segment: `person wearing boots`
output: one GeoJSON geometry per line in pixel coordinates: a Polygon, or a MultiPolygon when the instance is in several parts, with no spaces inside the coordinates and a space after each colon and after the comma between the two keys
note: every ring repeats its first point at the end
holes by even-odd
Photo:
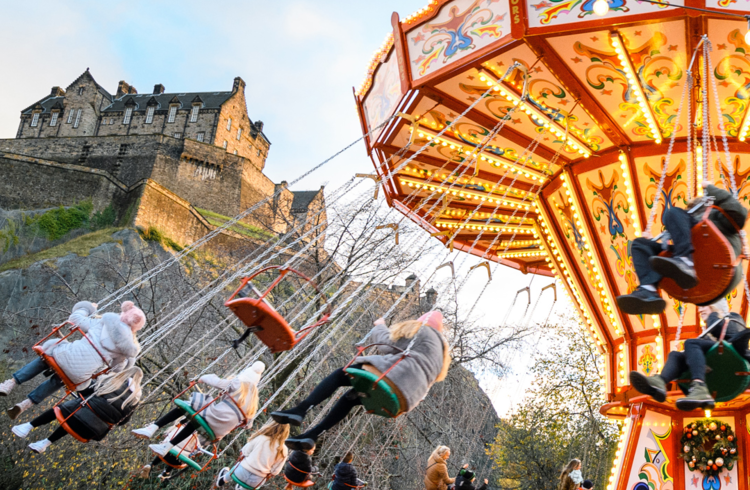
{"type": "Polygon", "coordinates": [[[359,488],[364,486],[367,484],[362,480],[358,479],[356,468],[352,465],[353,457],[353,452],[348,452],[344,457],[341,462],[335,466],[333,482],[329,485],[329,490],[347,490],[350,488],[359,488]]]}
{"type": "MultiPolygon", "coordinates": [[[[414,409],[425,397],[434,383],[445,380],[451,362],[449,346],[442,334],[444,316],[438,311],[430,311],[417,320],[401,322],[388,327],[382,318],[376,321],[369,335],[370,342],[377,345],[377,354],[358,357],[352,367],[366,370],[379,376],[397,363],[384,379],[398,396],[402,413],[414,409]],[[411,345],[410,356],[403,358],[402,351],[411,345]]],[[[350,379],[343,368],[339,368],[323,380],[306,399],[292,409],[272,412],[271,416],[279,423],[300,426],[307,412],[313,407],[322,403],[334,394],[339,387],[351,386],[350,379]]],[[[318,437],[344,419],[354,407],[362,404],[358,394],[352,389],[343,395],[320,423],[298,436],[287,439],[286,444],[290,449],[307,449],[315,446],[318,437]]]]}
{"type": "MultiPolygon", "coordinates": [[[[75,384],[78,391],[84,390],[90,386],[92,376],[109,367],[111,372],[116,373],[133,367],[140,348],[135,334],[146,324],[145,314],[130,301],[122,302],[121,313],[106,313],[99,318],[94,318],[98,305],[85,301],[75,304],[68,320],[86,334],[89,340],[83,338],[71,342],[59,339],[49,339],[41,346],[45,354],[52,357],[66,376],[75,384]]],[[[11,419],[15,419],[22,413],[50,396],[63,387],[64,383],[58,375],[53,373],[48,379],[28,394],[27,398],[7,411],[11,419]]],[[[51,368],[40,358],[37,358],[18,371],[9,379],[0,384],[0,396],[8,396],[16,386],[27,382],[51,368]]]]}
{"type": "MultiPolygon", "coordinates": [[[[698,198],[689,203],[687,209],[671,207],[664,212],[662,221],[672,240],[670,248],[673,257],[659,257],[663,245],[645,236],[637,238],[632,242],[631,252],[633,262],[640,284],[636,290],[629,294],[616,297],[619,308],[625,313],[634,315],[658,314],[665,310],[666,302],[658,293],[659,282],[664,277],[672,278],[682,289],[690,289],[696,286],[698,282],[694,267],[693,258],[692,229],[699,219],[705,209],[701,204],[704,198],[698,198]]],[[[714,199],[713,204],[723,211],[714,209],[710,211],[709,218],[727,239],[733,248],[736,258],[742,254],[742,239],[739,232],[744,227],[748,210],[729,192],[704,182],[705,195],[714,199]]],[[[735,288],[742,278],[742,272],[738,267],[729,288],[720,294],[717,299],[722,297],[735,288]]]]}
{"type": "Polygon", "coordinates": [[[659,402],[665,402],[667,394],[667,383],[679,379],[683,372],[689,369],[692,381],[687,396],[676,401],[679,410],[691,411],[697,408],[710,409],[714,408],[715,402],[705,382],[706,370],[706,360],[705,355],[716,343],[721,334],[725,321],[728,322],[725,340],[731,344],[740,355],[750,360],[748,349],[748,342],[750,338],[750,329],[747,329],[743,319],[738,313],[730,313],[726,299],[724,298],[710,305],[699,307],[699,312],[707,326],[699,338],[689,339],[684,342],[684,352],[671,351],[661,374],[648,377],[636,371],[630,372],[630,382],[635,389],[659,402]]]}

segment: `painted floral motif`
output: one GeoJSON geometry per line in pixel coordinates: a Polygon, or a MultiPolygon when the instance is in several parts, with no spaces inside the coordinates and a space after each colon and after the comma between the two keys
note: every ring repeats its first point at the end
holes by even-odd
{"type": "Polygon", "coordinates": [[[573,215],[572,207],[562,195],[558,191],[558,200],[554,200],[553,202],[563,222],[563,228],[565,236],[569,240],[573,240],[580,253],[583,253],[585,245],[582,235],[575,222],[573,215]]]}
{"type": "MultiPolygon", "coordinates": [[[[684,160],[680,160],[679,164],[672,170],[668,170],[659,200],[659,204],[663,209],[661,216],[672,207],[678,205],[682,201],[683,207],[688,203],[687,195],[688,189],[687,184],[684,178],[687,166],[684,160]]],[[[661,173],[661,168],[656,170],[652,169],[648,163],[644,163],[643,172],[649,177],[649,184],[645,191],[645,203],[648,209],[652,208],[656,199],[656,193],[661,173]]],[[[663,165],[664,159],[661,160],[663,165]]]]}
{"type": "Polygon", "coordinates": [[[627,292],[624,294],[630,294],[637,288],[638,284],[637,276],[634,271],[634,267],[631,252],[631,247],[632,241],[621,241],[610,246],[610,249],[614,251],[616,259],[615,264],[615,270],[620,277],[624,278],[627,284],[627,292]]]}
{"type": "Polygon", "coordinates": [[[673,490],[674,486],[673,478],[669,475],[668,471],[670,460],[663,446],[663,441],[665,441],[671,436],[671,423],[666,433],[662,434],[658,434],[652,429],[648,429],[649,433],[646,440],[653,443],[654,448],[646,447],[644,452],[642,453],[645,460],[637,474],[640,481],[633,486],[631,490],[673,490]]]}
{"type": "Polygon", "coordinates": [[[651,345],[646,345],[643,349],[640,357],[638,360],[638,364],[641,368],[644,374],[651,375],[655,371],[656,361],[656,356],[651,345]]]}
{"type": "MultiPolygon", "coordinates": [[[[719,81],[719,85],[726,87],[735,87],[736,89],[733,95],[725,99],[722,106],[727,133],[731,136],[737,136],[744,116],[749,107],[750,91],[750,47],[745,43],[744,34],[738,28],[730,32],[727,37],[728,44],[733,45],[734,49],[728,48],[731,53],[720,60],[714,69],[714,76],[719,81]]],[[[719,46],[726,47],[723,43],[719,46]]]]}
{"type": "MultiPolygon", "coordinates": [[[[734,182],[737,187],[738,195],[740,200],[746,203],[750,200],[750,166],[742,172],[739,169],[741,162],[739,156],[737,156],[734,161],[733,167],[734,169],[734,182]]],[[[720,177],[723,182],[725,189],[732,191],[731,183],[727,181],[727,176],[731,174],[727,166],[722,159],[720,177]]]]}
{"type": "MultiPolygon", "coordinates": [[[[565,24],[577,22],[581,20],[591,20],[599,17],[592,17],[595,0],[527,0],[527,10],[530,14],[530,27],[536,27],[557,24],[565,24]]],[[[622,16],[639,14],[656,11],[668,7],[664,5],[653,5],[633,0],[607,0],[610,10],[608,16],[615,15],[622,16]]],[[[670,3],[682,4],[681,0],[676,0],[670,3]]],[[[718,0],[722,1],[737,1],[735,0],[718,0]]]]}
{"type": "Polygon", "coordinates": [[[604,179],[603,173],[600,169],[598,172],[599,183],[595,183],[586,178],[586,187],[593,193],[594,198],[591,204],[593,212],[593,216],[596,221],[600,222],[603,216],[607,216],[607,228],[612,242],[619,236],[625,237],[625,228],[623,224],[623,219],[617,214],[620,209],[625,215],[625,222],[630,225],[628,214],[630,211],[626,194],[619,188],[617,184],[620,178],[619,172],[615,171],[606,183],[604,179]]]}
{"type": "Polygon", "coordinates": [[[383,65],[378,70],[375,76],[372,89],[364,101],[364,106],[368,123],[371,129],[378,126],[389,117],[402,97],[399,76],[397,59],[394,53],[392,53],[390,59],[383,65]]]}
{"type": "Polygon", "coordinates": [[[501,37],[508,30],[506,18],[508,7],[497,0],[475,0],[465,10],[456,4],[468,2],[455,2],[447,12],[447,18],[442,14],[409,34],[410,52],[414,55],[411,61],[415,68],[415,78],[420,78],[444,65],[461,58],[476,48],[484,46],[501,37]]]}

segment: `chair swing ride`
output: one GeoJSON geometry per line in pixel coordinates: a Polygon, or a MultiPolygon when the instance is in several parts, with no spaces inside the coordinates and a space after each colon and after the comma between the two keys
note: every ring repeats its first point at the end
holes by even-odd
{"type": "MultiPolygon", "coordinates": [[[[650,376],[660,371],[670,350],[680,350],[685,339],[699,336],[702,327],[696,306],[724,295],[733,310],[747,319],[750,293],[744,280],[749,262],[735,255],[725,238],[703,214],[692,231],[698,286],[684,291],[669,279],[659,284],[668,307],[659,315],[627,316],[617,309],[614,298],[632,292],[638,285],[630,251],[631,241],[645,233],[660,235],[664,210],[702,196],[704,180],[731,192],[746,206],[750,195],[750,147],[744,143],[750,131],[750,16],[733,0],[634,1],[630,0],[432,0],[427,6],[402,20],[394,12],[391,32],[372,59],[364,82],[354,95],[368,150],[376,171],[371,177],[383,189],[387,202],[448,246],[528,273],[558,278],[596,347],[607,361],[604,377],[608,401],[600,413],[622,422],[621,442],[607,490],[649,487],[656,490],[697,486],[748,490],[746,455],[721,470],[721,481],[692,469],[680,459],[682,430],[705,415],[678,411],[673,401],[683,395],[675,383],[663,404],[640,395],[629,385],[628,372],[634,369],[650,376]],[[420,199],[406,199],[415,192],[420,199]]],[[[723,339],[707,354],[709,387],[718,402],[712,416],[730,427],[750,426],[750,365],[723,339]]],[[[739,451],[750,451],[750,432],[736,430],[739,451]]]]}

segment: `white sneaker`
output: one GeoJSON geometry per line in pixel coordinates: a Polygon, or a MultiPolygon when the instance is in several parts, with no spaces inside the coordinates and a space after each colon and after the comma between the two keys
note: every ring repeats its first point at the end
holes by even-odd
{"type": "Polygon", "coordinates": [[[48,439],[44,439],[30,444],[27,446],[33,451],[40,454],[45,452],[45,451],[51,444],[51,443],[48,439]]]}
{"type": "Polygon", "coordinates": [[[226,478],[229,474],[230,470],[228,467],[223,467],[220,471],[217,477],[214,488],[220,488],[224,486],[227,483],[226,478]]]}
{"type": "Polygon", "coordinates": [[[155,424],[151,424],[143,428],[137,429],[131,431],[136,437],[145,439],[149,439],[161,428],[155,424]]]}
{"type": "Polygon", "coordinates": [[[166,456],[169,452],[174,446],[170,442],[166,442],[161,444],[153,444],[148,446],[152,451],[158,455],[162,456],[166,456]]]}
{"type": "Polygon", "coordinates": [[[17,384],[15,380],[15,379],[12,378],[7,380],[2,383],[0,383],[0,396],[7,396],[14,389],[17,384]]]}
{"type": "Polygon", "coordinates": [[[33,427],[31,423],[26,423],[18,425],[12,427],[11,430],[15,435],[21,438],[26,438],[34,427],[33,427]]]}
{"type": "Polygon", "coordinates": [[[17,404],[13,407],[7,410],[7,412],[11,420],[15,420],[19,415],[27,410],[33,406],[33,403],[28,397],[21,402],[17,404]]]}

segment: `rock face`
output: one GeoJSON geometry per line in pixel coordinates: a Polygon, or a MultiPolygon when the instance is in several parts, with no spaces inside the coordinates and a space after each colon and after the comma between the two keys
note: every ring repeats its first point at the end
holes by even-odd
{"type": "MultiPolygon", "coordinates": [[[[322,328],[309,336],[310,342],[296,347],[297,361],[281,371],[271,368],[280,357],[264,353],[253,335],[236,353],[228,347],[241,331],[223,304],[234,287],[226,286],[201,308],[183,317],[186,305],[197,305],[224,275],[232,272],[234,267],[199,252],[144,282],[121,298],[134,300],[147,314],[147,326],[138,334],[145,353],[139,363],[150,382],[143,392],[156,394],[138,410],[129,425],[114,429],[103,443],[90,443],[85,447],[68,436],[51,447],[44,456],[30,455],[24,445],[49,435],[56,425],[38,428],[25,441],[10,434],[11,420],[0,417],[0,443],[8,457],[0,459],[0,489],[40,488],[55,480],[57,488],[122,488],[139,466],[154,459],[146,444],[132,437],[128,430],[148,423],[170,408],[170,399],[186,387],[186,382],[204,371],[227,375],[255,357],[269,365],[260,394],[261,411],[253,426],[257,430],[267,419],[268,412],[305,397],[317,382],[352,358],[354,344],[370,329],[371,320],[364,306],[358,310],[364,320],[342,319],[338,330],[322,328]]],[[[394,420],[357,412],[321,438],[315,459],[324,476],[315,488],[325,488],[341,455],[353,450],[359,475],[377,489],[420,489],[430,453],[439,445],[451,446],[450,472],[454,475],[465,462],[476,468],[480,479],[491,475],[484,444],[493,442],[497,417],[490,403],[469,371],[458,365],[452,368],[446,381],[435,385],[426,399],[415,410],[394,420]]],[[[124,229],[82,255],[71,254],[0,273],[0,305],[2,313],[0,372],[2,379],[34,358],[30,347],[49,332],[50,326],[65,320],[73,304],[79,300],[98,301],[174,255],[157,242],[144,241],[136,230],[124,229]]],[[[232,464],[250,432],[235,431],[224,441],[230,445],[221,460],[211,465],[216,470],[232,464]]],[[[9,398],[0,398],[0,408],[6,409],[21,400],[42,378],[16,388],[9,398]]],[[[178,480],[179,484],[208,488],[215,473],[212,469],[192,479],[186,474],[178,480]]],[[[20,418],[23,423],[58,401],[53,397],[20,418]]],[[[307,423],[316,421],[331,405],[327,403],[308,414],[307,423]]],[[[155,476],[150,482],[134,479],[129,488],[156,488],[155,476]]],[[[119,311],[117,302],[107,311],[119,311]]]]}

